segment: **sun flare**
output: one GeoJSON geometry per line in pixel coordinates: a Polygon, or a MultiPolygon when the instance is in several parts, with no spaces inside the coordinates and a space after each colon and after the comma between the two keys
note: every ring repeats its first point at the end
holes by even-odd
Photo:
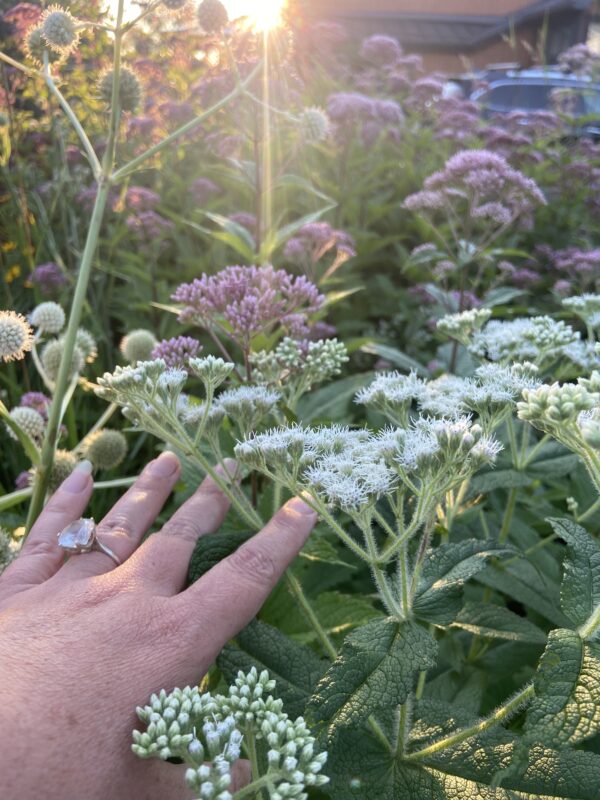
{"type": "Polygon", "coordinates": [[[263,31],[269,30],[277,26],[281,22],[282,14],[287,0],[225,0],[225,4],[232,19],[243,16],[248,17],[255,29],[263,31]]]}

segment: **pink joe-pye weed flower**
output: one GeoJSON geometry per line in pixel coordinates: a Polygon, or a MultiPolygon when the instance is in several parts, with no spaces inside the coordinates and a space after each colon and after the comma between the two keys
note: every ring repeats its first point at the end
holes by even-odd
{"type": "Polygon", "coordinates": [[[296,337],[305,336],[309,330],[309,316],[321,308],[324,300],[317,287],[304,276],[294,276],[283,270],[276,270],[271,266],[230,266],[211,276],[204,274],[190,283],[181,284],[171,298],[182,305],[179,319],[184,322],[194,322],[210,330],[220,333],[239,345],[244,352],[248,352],[251,340],[259,334],[272,332],[277,328],[296,337]]]}

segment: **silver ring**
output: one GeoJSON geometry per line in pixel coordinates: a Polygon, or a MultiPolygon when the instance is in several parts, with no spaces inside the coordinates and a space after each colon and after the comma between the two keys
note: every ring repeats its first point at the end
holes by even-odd
{"type": "Polygon", "coordinates": [[[113,560],[117,566],[121,566],[121,561],[111,549],[98,540],[97,535],[97,527],[93,518],[81,518],[66,526],[57,536],[59,546],[67,552],[73,555],[74,554],[86,553],[95,550],[102,552],[113,560]]]}

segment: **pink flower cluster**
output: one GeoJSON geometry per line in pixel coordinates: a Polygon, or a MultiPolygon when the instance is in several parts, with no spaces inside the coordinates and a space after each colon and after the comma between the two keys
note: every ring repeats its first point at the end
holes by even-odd
{"type": "Polygon", "coordinates": [[[511,167],[504,157],[486,150],[465,150],[452,156],[441,171],[434,173],[425,180],[423,190],[407,197],[404,202],[404,207],[409,210],[419,212],[456,209],[457,204],[466,203],[467,213],[472,220],[482,220],[501,229],[518,220],[523,224],[528,225],[535,207],[546,203],[545,197],[535,182],[519,171],[511,167]]]}
{"type": "Polygon", "coordinates": [[[295,236],[288,240],[284,250],[284,256],[291,261],[301,265],[307,262],[313,264],[319,261],[323,256],[334,248],[336,248],[338,256],[342,256],[346,260],[356,255],[354,239],[347,233],[341,230],[336,230],[328,222],[313,222],[305,225],[299,229],[295,236]]]}
{"type": "Polygon", "coordinates": [[[360,52],[360,56],[367,61],[376,66],[389,66],[395,64],[402,55],[402,49],[397,39],[384,35],[373,35],[362,41],[360,52]]]}
{"type": "Polygon", "coordinates": [[[357,92],[343,92],[330,95],[327,101],[327,113],[333,124],[335,132],[338,138],[344,140],[358,131],[362,134],[363,144],[367,147],[371,147],[382,133],[386,130],[394,139],[399,140],[400,132],[404,125],[404,115],[401,107],[396,101],[389,99],[376,98],[357,92]]]}
{"type": "Polygon", "coordinates": [[[295,277],[283,270],[276,270],[271,266],[230,266],[211,276],[204,274],[193,282],[179,286],[171,298],[183,306],[179,318],[182,322],[194,322],[226,336],[238,344],[247,352],[252,338],[259,334],[270,332],[278,326],[293,336],[301,337],[309,333],[308,317],[322,306],[324,299],[315,285],[302,276],[295,277]]]}
{"type": "Polygon", "coordinates": [[[195,358],[202,348],[201,344],[194,338],[187,336],[179,336],[167,340],[163,340],[156,345],[151,354],[151,359],[163,359],[169,368],[179,368],[186,369],[190,358],[195,358]]]}

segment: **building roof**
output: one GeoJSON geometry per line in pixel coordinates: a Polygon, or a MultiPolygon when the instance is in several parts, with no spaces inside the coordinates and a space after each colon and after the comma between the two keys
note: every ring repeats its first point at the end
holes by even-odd
{"type": "Polygon", "coordinates": [[[508,32],[512,26],[518,27],[528,22],[537,20],[545,15],[563,12],[585,11],[591,7],[593,0],[537,0],[510,14],[500,16],[490,15],[438,14],[389,11],[380,12],[368,11],[336,11],[331,14],[351,28],[358,27],[366,34],[384,31],[390,35],[396,36],[404,46],[424,50],[431,49],[467,52],[478,49],[508,32]]]}

